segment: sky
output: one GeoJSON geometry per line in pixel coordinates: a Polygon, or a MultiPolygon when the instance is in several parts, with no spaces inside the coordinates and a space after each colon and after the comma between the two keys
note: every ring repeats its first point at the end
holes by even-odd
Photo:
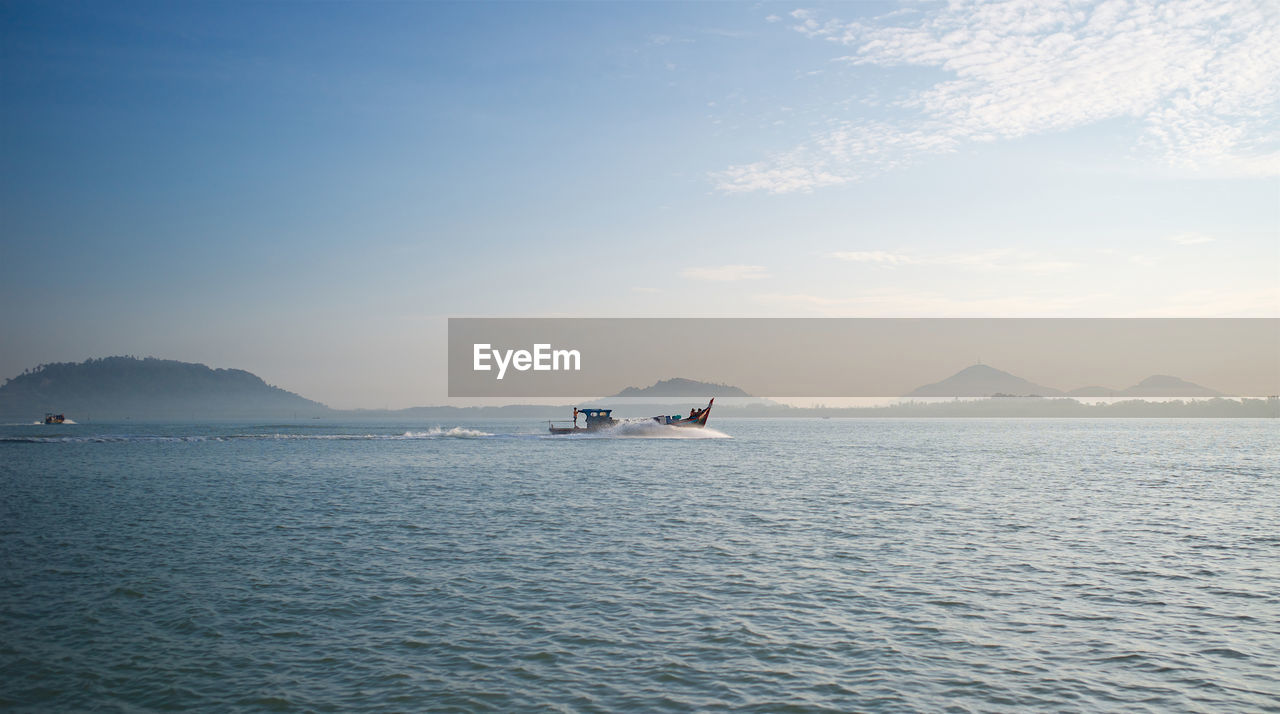
{"type": "Polygon", "coordinates": [[[394,408],[446,402],[445,324],[449,316],[1056,317],[1280,317],[1280,6],[1273,2],[1202,0],[1013,1],[982,3],[549,3],[5,3],[0,6],[0,378],[43,363],[131,353],[246,369],[274,384],[336,407],[394,408]]]}

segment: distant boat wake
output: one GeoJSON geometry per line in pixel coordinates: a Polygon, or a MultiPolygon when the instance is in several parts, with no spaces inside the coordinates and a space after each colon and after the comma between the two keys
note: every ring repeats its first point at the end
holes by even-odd
{"type": "Polygon", "coordinates": [[[478,430],[461,427],[453,427],[446,430],[441,427],[434,427],[426,432],[405,432],[402,438],[478,438],[495,436],[494,434],[478,430]]]}
{"type": "MultiPolygon", "coordinates": [[[[81,443],[158,442],[213,442],[255,440],[260,441],[389,441],[467,439],[547,439],[550,435],[538,433],[520,433],[498,434],[460,426],[446,428],[437,426],[426,430],[387,434],[357,433],[337,434],[291,433],[284,432],[251,434],[242,433],[181,435],[173,434],[130,434],[42,435],[0,436],[0,443],[81,443]]],[[[661,424],[649,420],[625,421],[613,426],[579,434],[556,437],[562,439],[731,439],[729,435],[711,428],[690,429],[661,424]]]]}
{"type": "Polygon", "coordinates": [[[410,431],[399,434],[302,434],[294,433],[195,435],[121,434],[102,434],[75,436],[0,436],[0,443],[108,443],[131,442],[213,442],[236,441],[388,441],[447,439],[453,438],[472,439],[500,436],[488,432],[460,427],[449,428],[435,427],[426,431],[410,431]]]}
{"type": "Polygon", "coordinates": [[[468,439],[496,437],[501,435],[459,426],[446,429],[438,426],[425,431],[407,431],[401,434],[301,434],[285,433],[250,435],[237,435],[226,438],[247,439],[290,440],[396,440],[468,439]]]}

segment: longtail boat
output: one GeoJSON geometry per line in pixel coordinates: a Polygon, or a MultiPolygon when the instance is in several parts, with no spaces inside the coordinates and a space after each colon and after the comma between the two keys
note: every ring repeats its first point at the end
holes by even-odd
{"type": "MultiPolygon", "coordinates": [[[[582,409],[574,408],[572,426],[564,426],[568,421],[549,421],[549,432],[554,435],[564,435],[588,433],[611,427],[624,422],[611,416],[612,409],[590,408],[582,409]],[[579,416],[584,417],[585,423],[582,427],[578,425],[579,416]]],[[[634,423],[644,423],[651,421],[667,426],[705,428],[714,401],[713,397],[704,409],[691,409],[689,416],[685,417],[678,415],[660,415],[646,419],[634,420],[634,423]]]]}

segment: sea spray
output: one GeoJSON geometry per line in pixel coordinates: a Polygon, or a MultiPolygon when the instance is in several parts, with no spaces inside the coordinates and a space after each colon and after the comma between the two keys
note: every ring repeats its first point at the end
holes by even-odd
{"type": "Polygon", "coordinates": [[[729,435],[710,427],[681,427],[663,424],[647,419],[643,420],[623,421],[612,426],[571,434],[548,436],[548,438],[597,439],[732,439],[729,435]]]}

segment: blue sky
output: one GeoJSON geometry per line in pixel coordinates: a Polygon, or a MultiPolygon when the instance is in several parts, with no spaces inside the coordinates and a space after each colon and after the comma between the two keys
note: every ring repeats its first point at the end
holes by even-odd
{"type": "Polygon", "coordinates": [[[37,364],[113,354],[153,355],[249,369],[274,383],[336,406],[394,407],[444,402],[443,320],[450,315],[734,316],[1280,316],[1280,9],[1267,2],[1109,0],[1097,3],[538,3],[4,4],[2,23],[0,376],[37,364]]]}

